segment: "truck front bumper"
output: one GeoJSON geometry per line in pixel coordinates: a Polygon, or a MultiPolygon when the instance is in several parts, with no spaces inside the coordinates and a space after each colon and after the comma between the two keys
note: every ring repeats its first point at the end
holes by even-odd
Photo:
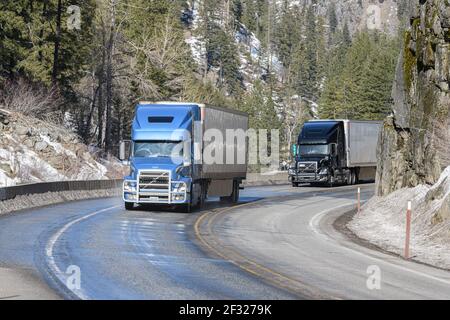
{"type": "Polygon", "coordinates": [[[157,189],[150,186],[143,188],[136,181],[130,180],[126,180],[123,184],[123,201],[126,202],[138,204],[149,204],[172,205],[178,205],[190,203],[190,194],[187,182],[177,181],[169,181],[170,188],[164,189],[157,189]]]}
{"type": "Polygon", "coordinates": [[[290,175],[289,177],[289,181],[293,183],[325,183],[329,180],[327,175],[313,174],[298,174],[296,175],[290,175]]]}

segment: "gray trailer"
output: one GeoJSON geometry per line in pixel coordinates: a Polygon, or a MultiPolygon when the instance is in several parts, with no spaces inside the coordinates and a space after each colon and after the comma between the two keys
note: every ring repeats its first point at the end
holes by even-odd
{"type": "Polygon", "coordinates": [[[236,110],[222,108],[209,105],[199,105],[201,114],[201,122],[196,125],[194,133],[194,140],[198,150],[203,150],[194,155],[194,157],[200,165],[199,177],[204,181],[208,181],[208,189],[207,193],[209,197],[221,197],[226,200],[229,199],[235,202],[239,194],[239,185],[246,179],[247,171],[247,162],[248,158],[247,153],[247,133],[249,125],[249,118],[247,114],[236,110]],[[217,141],[218,136],[224,139],[222,141],[217,141]]]}
{"type": "Polygon", "coordinates": [[[289,170],[289,179],[295,187],[303,183],[317,183],[329,185],[338,184],[355,184],[361,181],[375,180],[377,161],[376,151],[382,122],[376,121],[330,120],[314,120],[304,124],[295,149],[295,165],[289,170]]]}

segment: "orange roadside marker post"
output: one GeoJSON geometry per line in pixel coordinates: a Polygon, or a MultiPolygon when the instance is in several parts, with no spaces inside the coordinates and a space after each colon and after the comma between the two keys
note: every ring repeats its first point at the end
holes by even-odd
{"type": "Polygon", "coordinates": [[[357,210],[358,214],[360,213],[361,209],[361,188],[358,188],[357,195],[357,210]]]}
{"type": "Polygon", "coordinates": [[[404,255],[405,259],[409,259],[410,257],[410,246],[411,228],[412,208],[412,202],[410,201],[408,201],[407,213],[406,218],[406,229],[405,244],[405,248],[404,255]]]}

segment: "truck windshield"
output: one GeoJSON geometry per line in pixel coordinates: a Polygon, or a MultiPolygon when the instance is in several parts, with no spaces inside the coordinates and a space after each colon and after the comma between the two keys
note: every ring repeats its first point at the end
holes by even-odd
{"type": "Polygon", "coordinates": [[[134,143],[134,157],[141,157],[145,158],[158,157],[183,157],[183,150],[181,141],[138,141],[134,143]]]}
{"type": "Polygon", "coordinates": [[[299,152],[300,156],[317,155],[326,155],[329,153],[328,146],[329,145],[300,145],[299,148],[299,152]]]}

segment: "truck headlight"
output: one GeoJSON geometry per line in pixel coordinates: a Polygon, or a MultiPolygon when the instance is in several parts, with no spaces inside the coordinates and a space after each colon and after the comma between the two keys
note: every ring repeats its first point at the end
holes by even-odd
{"type": "Polygon", "coordinates": [[[296,173],[296,169],[295,168],[291,168],[290,170],[289,168],[289,175],[295,175],[296,173]]]}
{"type": "Polygon", "coordinates": [[[124,184],[124,191],[127,192],[136,192],[137,188],[137,184],[136,181],[125,181],[124,184]]]}
{"type": "Polygon", "coordinates": [[[186,184],[184,183],[174,183],[173,186],[172,192],[177,193],[185,193],[187,190],[186,184]]]}
{"type": "Polygon", "coordinates": [[[328,168],[324,168],[322,169],[321,169],[319,174],[322,175],[327,175],[328,173],[328,168]]]}

